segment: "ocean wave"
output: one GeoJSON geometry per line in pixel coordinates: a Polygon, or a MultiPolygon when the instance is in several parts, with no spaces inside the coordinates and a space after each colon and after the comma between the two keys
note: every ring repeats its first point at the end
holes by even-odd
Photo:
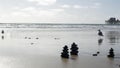
{"type": "Polygon", "coordinates": [[[57,28],[56,29],[58,28],[59,29],[65,28],[68,29],[66,28],[77,29],[120,29],[120,26],[118,25],[114,25],[100,24],[44,24],[34,23],[30,24],[24,23],[0,23],[0,28],[39,28],[48,29],[46,28],[53,29],[57,28]]]}

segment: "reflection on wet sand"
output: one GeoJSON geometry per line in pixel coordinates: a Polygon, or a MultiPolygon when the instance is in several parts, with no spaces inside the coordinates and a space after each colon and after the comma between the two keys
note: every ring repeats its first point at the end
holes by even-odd
{"type": "Polygon", "coordinates": [[[2,41],[4,38],[4,36],[1,36],[2,41]]]}
{"type": "Polygon", "coordinates": [[[116,31],[108,31],[106,34],[109,41],[109,43],[113,44],[118,43],[119,43],[120,36],[120,32],[116,31]]]}
{"type": "Polygon", "coordinates": [[[98,45],[102,45],[103,41],[103,39],[101,38],[99,39],[98,40],[98,45]]]}
{"type": "Polygon", "coordinates": [[[71,59],[73,60],[77,60],[78,58],[78,56],[76,55],[71,55],[71,59]]]}

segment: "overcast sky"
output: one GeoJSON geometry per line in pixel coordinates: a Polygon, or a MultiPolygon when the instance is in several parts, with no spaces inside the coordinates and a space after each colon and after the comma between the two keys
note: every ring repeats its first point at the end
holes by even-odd
{"type": "Polygon", "coordinates": [[[115,17],[120,19],[120,0],[0,0],[0,23],[81,23],[86,24],[86,23],[90,24],[92,23],[97,24],[101,24],[105,23],[104,20],[108,19],[110,17],[115,17]]]}

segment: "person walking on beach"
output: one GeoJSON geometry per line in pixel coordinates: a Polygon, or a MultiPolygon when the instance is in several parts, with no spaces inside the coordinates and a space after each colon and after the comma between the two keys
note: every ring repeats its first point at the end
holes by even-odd
{"type": "Polygon", "coordinates": [[[104,36],[101,30],[99,28],[98,33],[99,36],[104,36]]]}
{"type": "Polygon", "coordinates": [[[2,30],[1,33],[2,34],[1,38],[4,39],[4,30],[2,30]]]}
{"type": "Polygon", "coordinates": [[[2,30],[1,33],[4,34],[4,30],[2,30]]]}

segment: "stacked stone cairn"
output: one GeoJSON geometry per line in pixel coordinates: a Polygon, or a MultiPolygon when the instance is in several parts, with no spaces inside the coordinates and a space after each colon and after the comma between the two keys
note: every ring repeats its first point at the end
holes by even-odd
{"type": "Polygon", "coordinates": [[[66,44],[63,48],[63,52],[61,53],[61,57],[64,58],[69,58],[68,46],[66,44]]]}
{"type": "Polygon", "coordinates": [[[112,47],[109,51],[109,53],[108,57],[113,58],[114,58],[115,54],[114,56],[114,51],[112,47]]]}
{"type": "Polygon", "coordinates": [[[78,55],[78,51],[79,53],[78,49],[80,49],[76,46],[78,45],[73,42],[73,45],[72,43],[70,50],[71,48],[71,50],[70,54],[73,55],[78,55]]]}

